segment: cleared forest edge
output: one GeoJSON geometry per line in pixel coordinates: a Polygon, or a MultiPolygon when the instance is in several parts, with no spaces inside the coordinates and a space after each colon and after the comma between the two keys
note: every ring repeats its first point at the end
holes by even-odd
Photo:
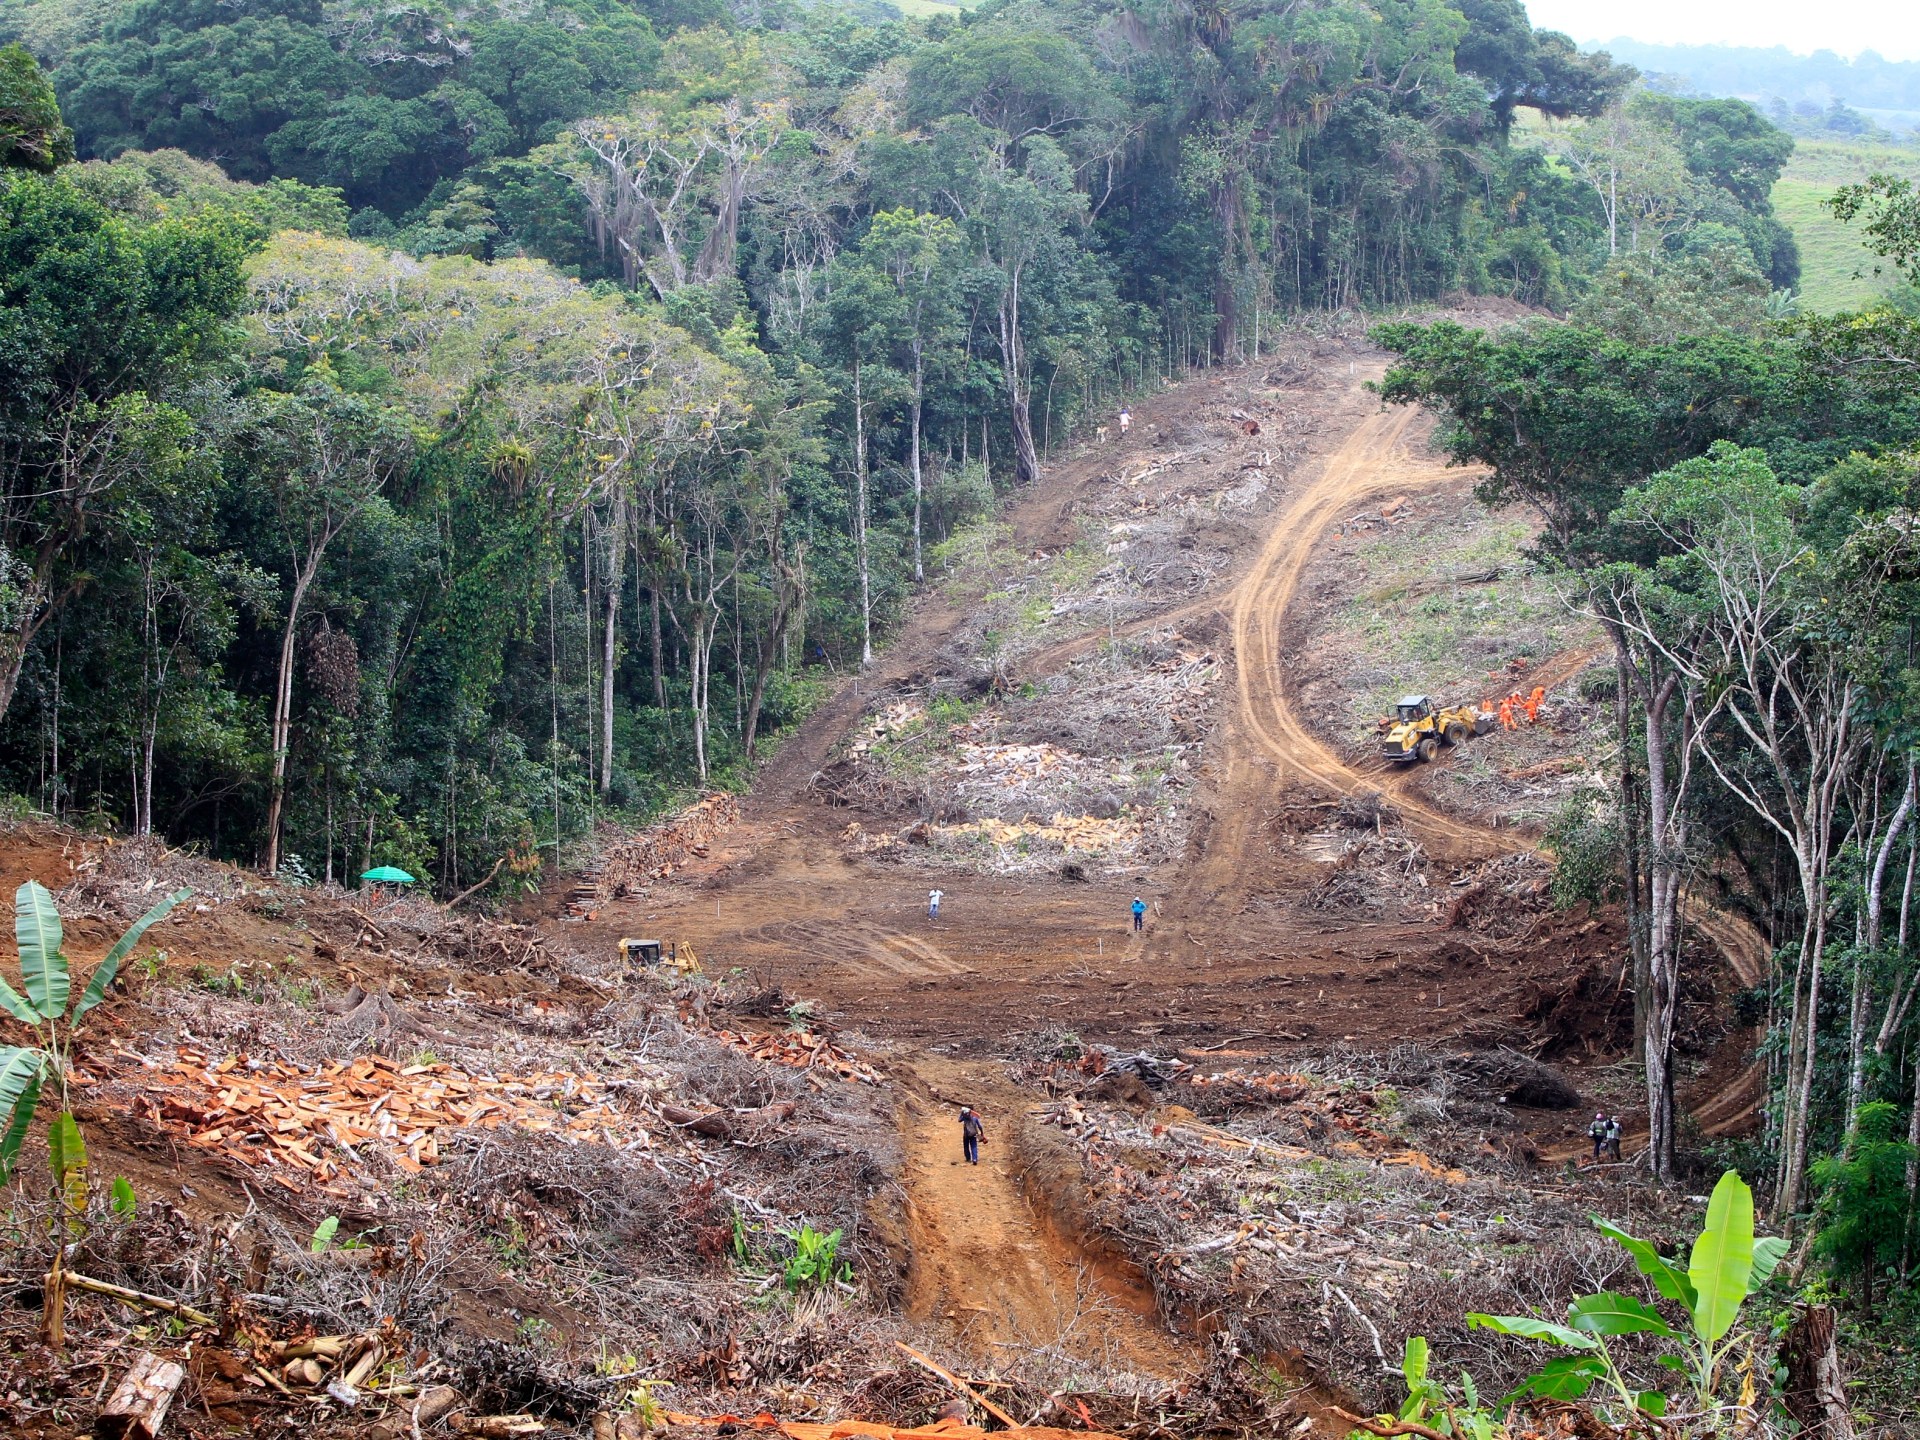
{"type": "MultiPolygon", "coordinates": [[[[1208,734],[1191,844],[1170,862],[1090,868],[1081,884],[1043,873],[967,874],[936,868],[911,844],[878,856],[844,848],[842,829],[904,824],[902,817],[828,805],[800,773],[840,753],[875,713],[907,697],[971,683],[979,625],[965,601],[936,592],[905,622],[874,669],[843,686],[794,738],[743,807],[744,822],[688,873],[612,909],[614,923],[699,936],[700,950],[790,994],[816,997],[846,1023],[895,1047],[906,1090],[899,1103],[911,1237],[909,1311],[989,1354],[1061,1332],[1092,1296],[1109,1355],[1160,1374],[1195,1357],[1140,1328],[1137,1287],[1115,1283],[1106,1241],[1075,1224],[1085,1207],[1057,1209],[1044,1224],[1016,1191],[993,1142],[979,1171],[958,1164],[958,1105],[973,1102],[1013,1129],[1023,1107],[997,1065],[1042,1030],[1197,1059],[1279,1054],[1318,1035],[1383,1050],[1408,1040],[1447,1046],[1486,1032],[1485,993],[1443,997],[1428,960],[1453,911],[1386,926],[1302,908],[1329,871],[1312,850],[1274,838],[1283,812],[1384,793],[1396,828],[1437,878],[1539,860],[1524,833],[1448,812],[1416,792],[1417,775],[1349,762],[1295,710],[1287,662],[1306,572],[1333,523],[1382,497],[1464,486],[1474,477],[1424,451],[1429,424],[1412,411],[1380,409],[1365,387],[1382,369],[1370,355],[1361,362],[1321,364],[1312,385],[1324,423],[1215,589],[1134,609],[1125,623],[1039,643],[1021,654],[1016,674],[1031,686],[1170,626],[1222,626],[1233,699],[1208,734]],[[1148,929],[1131,933],[1124,911],[1136,889],[1155,897],[1148,929]],[[947,892],[939,919],[925,915],[926,891],[947,892]]],[[[1154,474],[1155,464],[1095,447],[1054,465],[1011,509],[1009,556],[1071,544],[1070,521],[1121,475],[1154,474]]],[[[1173,386],[1135,411],[1143,430],[1190,453],[1213,416],[1244,415],[1268,425],[1276,391],[1245,370],[1173,386]]],[[[1568,940],[1499,951],[1537,986],[1563,985],[1582,963],[1617,969],[1610,930],[1567,926],[1568,940]]],[[[1701,1127],[1719,1135],[1751,1122],[1755,1071],[1746,1069],[1698,1100],[1701,1127]]],[[[1703,925],[1743,984],[1751,982],[1756,936],[1728,916],[1703,925]]],[[[1537,665],[1529,682],[1561,687],[1596,658],[1586,644],[1537,665]]],[[[1217,474],[1257,460],[1259,440],[1225,438],[1205,463],[1217,474]]],[[[1206,493],[1207,480],[1190,468],[1160,481],[1170,493],[1206,493]]],[[[1543,1159],[1558,1159],[1572,1128],[1537,1132],[1543,1159]]],[[[1160,505],[1145,481],[1136,507],[1160,505]]]]}

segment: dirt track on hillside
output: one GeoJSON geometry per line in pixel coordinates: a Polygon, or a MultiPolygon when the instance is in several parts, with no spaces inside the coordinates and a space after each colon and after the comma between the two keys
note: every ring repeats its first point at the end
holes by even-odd
{"type": "MultiPolygon", "coordinates": [[[[1051,876],[962,876],[904,859],[848,854],[842,830],[867,816],[823,805],[808,784],[877,693],[928,682],[930,661],[965,619],[953,603],[931,597],[905,621],[881,662],[819,710],[765,770],[740,822],[706,859],[640,897],[607,905],[585,926],[600,944],[641,932],[692,940],[711,969],[743,968],[764,983],[816,1000],[848,1030],[894,1044],[915,1229],[910,1304],[921,1316],[943,1315],[980,1347],[1042,1344],[1071,1320],[1076,1255],[1046,1239],[996,1151],[979,1173],[955,1167],[957,1100],[1000,1107],[1002,1125],[1018,1124],[1019,1095],[982,1063],[1047,1032],[1224,1063],[1340,1044],[1382,1051],[1409,1041],[1439,1048],[1487,1042],[1579,964],[1613,964],[1619,930],[1590,923],[1554,943],[1500,940],[1446,928],[1430,916],[1371,920],[1309,903],[1326,870],[1289,819],[1363,790],[1385,792],[1435,864],[1460,870],[1529,848],[1521,834],[1432,808],[1407,773],[1347,761],[1294,712],[1285,659],[1303,574],[1330,525],[1380,496],[1472,482],[1427,451],[1428,422],[1410,411],[1382,411],[1347,364],[1325,393],[1325,436],[1261,523],[1261,535],[1218,589],[1136,623],[1209,623],[1230,637],[1234,699],[1210,743],[1185,856],[1149,875],[1095,874],[1082,884],[1051,876]],[[1131,935],[1125,908],[1136,891],[1155,905],[1147,934],[1131,935]],[[926,890],[937,883],[948,895],[938,922],[925,915],[926,890]]],[[[1114,454],[1096,449],[1058,463],[1011,512],[1014,547],[1055,545],[1083,499],[1113,481],[1114,454]]],[[[1100,1328],[1141,1369],[1172,1364],[1153,1327],[1120,1318],[1100,1328]]],[[[1704,1099],[1701,1119],[1717,1132],[1744,1124],[1753,1104],[1750,1072],[1704,1099]]],[[[1135,409],[1141,432],[1176,419],[1224,382],[1217,378],[1170,390],[1135,409]]],[[[1040,650],[1021,664],[1023,679],[1063,664],[1097,637],[1077,637],[1040,650]]],[[[1578,1113],[1539,1116],[1542,1149],[1582,1128],[1578,1113]]],[[[1138,1289],[1107,1274],[1100,1305],[1125,1313],[1138,1289]]],[[[1548,664],[1548,684],[1569,679],[1592,657],[1586,651],[1548,664]]],[[[1744,954],[1749,938],[1705,930],[1744,954]]]]}

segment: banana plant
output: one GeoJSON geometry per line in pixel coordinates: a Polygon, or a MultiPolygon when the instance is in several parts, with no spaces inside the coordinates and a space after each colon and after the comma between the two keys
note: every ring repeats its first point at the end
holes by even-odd
{"type": "Polygon", "coordinates": [[[62,922],[51,894],[37,882],[29,881],[15,891],[15,934],[24,995],[0,978],[0,1008],[32,1031],[38,1044],[0,1046],[0,1111],[6,1127],[0,1138],[0,1184],[8,1180],[45,1093],[51,1087],[57,1113],[48,1124],[48,1156],[56,1214],[55,1253],[45,1292],[48,1341],[57,1348],[62,1340],[64,1297],[60,1257],[69,1238],[76,1238],[87,1201],[86,1152],[83,1138],[69,1105],[67,1079],[74,1032],[81,1019],[104,999],[124,960],[148,929],[192,893],[184,888],[157,903],[126,931],[95,967],[77,1002],[72,1004],[72,968],[62,949],[62,922]]]}
{"type": "Polygon", "coordinates": [[[1560,1400],[1580,1399],[1597,1383],[1613,1390],[1627,1410],[1664,1415],[1668,1397],[1662,1390],[1637,1388],[1606,1345],[1609,1338],[1646,1333],[1671,1343],[1658,1365],[1686,1374],[1703,1409],[1712,1404],[1717,1391],[1721,1363],[1740,1337],[1729,1338],[1745,1300],[1771,1277],[1788,1247],[1783,1238],[1754,1236],[1754,1199],[1745,1181],[1731,1169],[1723,1174],[1709,1201],[1705,1225],[1695,1240],[1686,1268],[1661,1256],[1654,1246],[1595,1216],[1599,1231],[1623,1246],[1662,1299],[1682,1307],[1688,1316],[1686,1329],[1672,1325],[1656,1306],[1628,1294],[1604,1291],[1572,1300],[1565,1326],[1525,1316],[1467,1315],[1468,1325],[1561,1346],[1572,1353],[1554,1359],[1507,1397],[1507,1403],[1527,1395],[1560,1400]]]}

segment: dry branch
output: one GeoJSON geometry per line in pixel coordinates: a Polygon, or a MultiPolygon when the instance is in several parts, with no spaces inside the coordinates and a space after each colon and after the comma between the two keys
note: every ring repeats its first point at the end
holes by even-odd
{"type": "Polygon", "coordinates": [[[73,1288],[119,1300],[127,1304],[156,1310],[173,1315],[196,1326],[211,1327],[216,1323],[211,1316],[182,1303],[115,1285],[71,1272],[64,1272],[62,1278],[65,1284],[73,1288]]]}

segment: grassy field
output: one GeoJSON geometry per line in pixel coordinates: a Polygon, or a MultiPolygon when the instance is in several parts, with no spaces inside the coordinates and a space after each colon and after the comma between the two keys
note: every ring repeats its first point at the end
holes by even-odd
{"type": "Polygon", "coordinates": [[[1791,228],[1799,244],[1802,264],[1801,296],[1803,307],[1823,314],[1856,307],[1890,287],[1891,278],[1873,274],[1876,258],[1860,244],[1857,227],[1842,226],[1820,203],[1842,185],[1866,178],[1874,172],[1888,172],[1920,179],[1920,151],[1841,141],[1801,139],[1771,196],[1778,216],[1791,228]]]}

